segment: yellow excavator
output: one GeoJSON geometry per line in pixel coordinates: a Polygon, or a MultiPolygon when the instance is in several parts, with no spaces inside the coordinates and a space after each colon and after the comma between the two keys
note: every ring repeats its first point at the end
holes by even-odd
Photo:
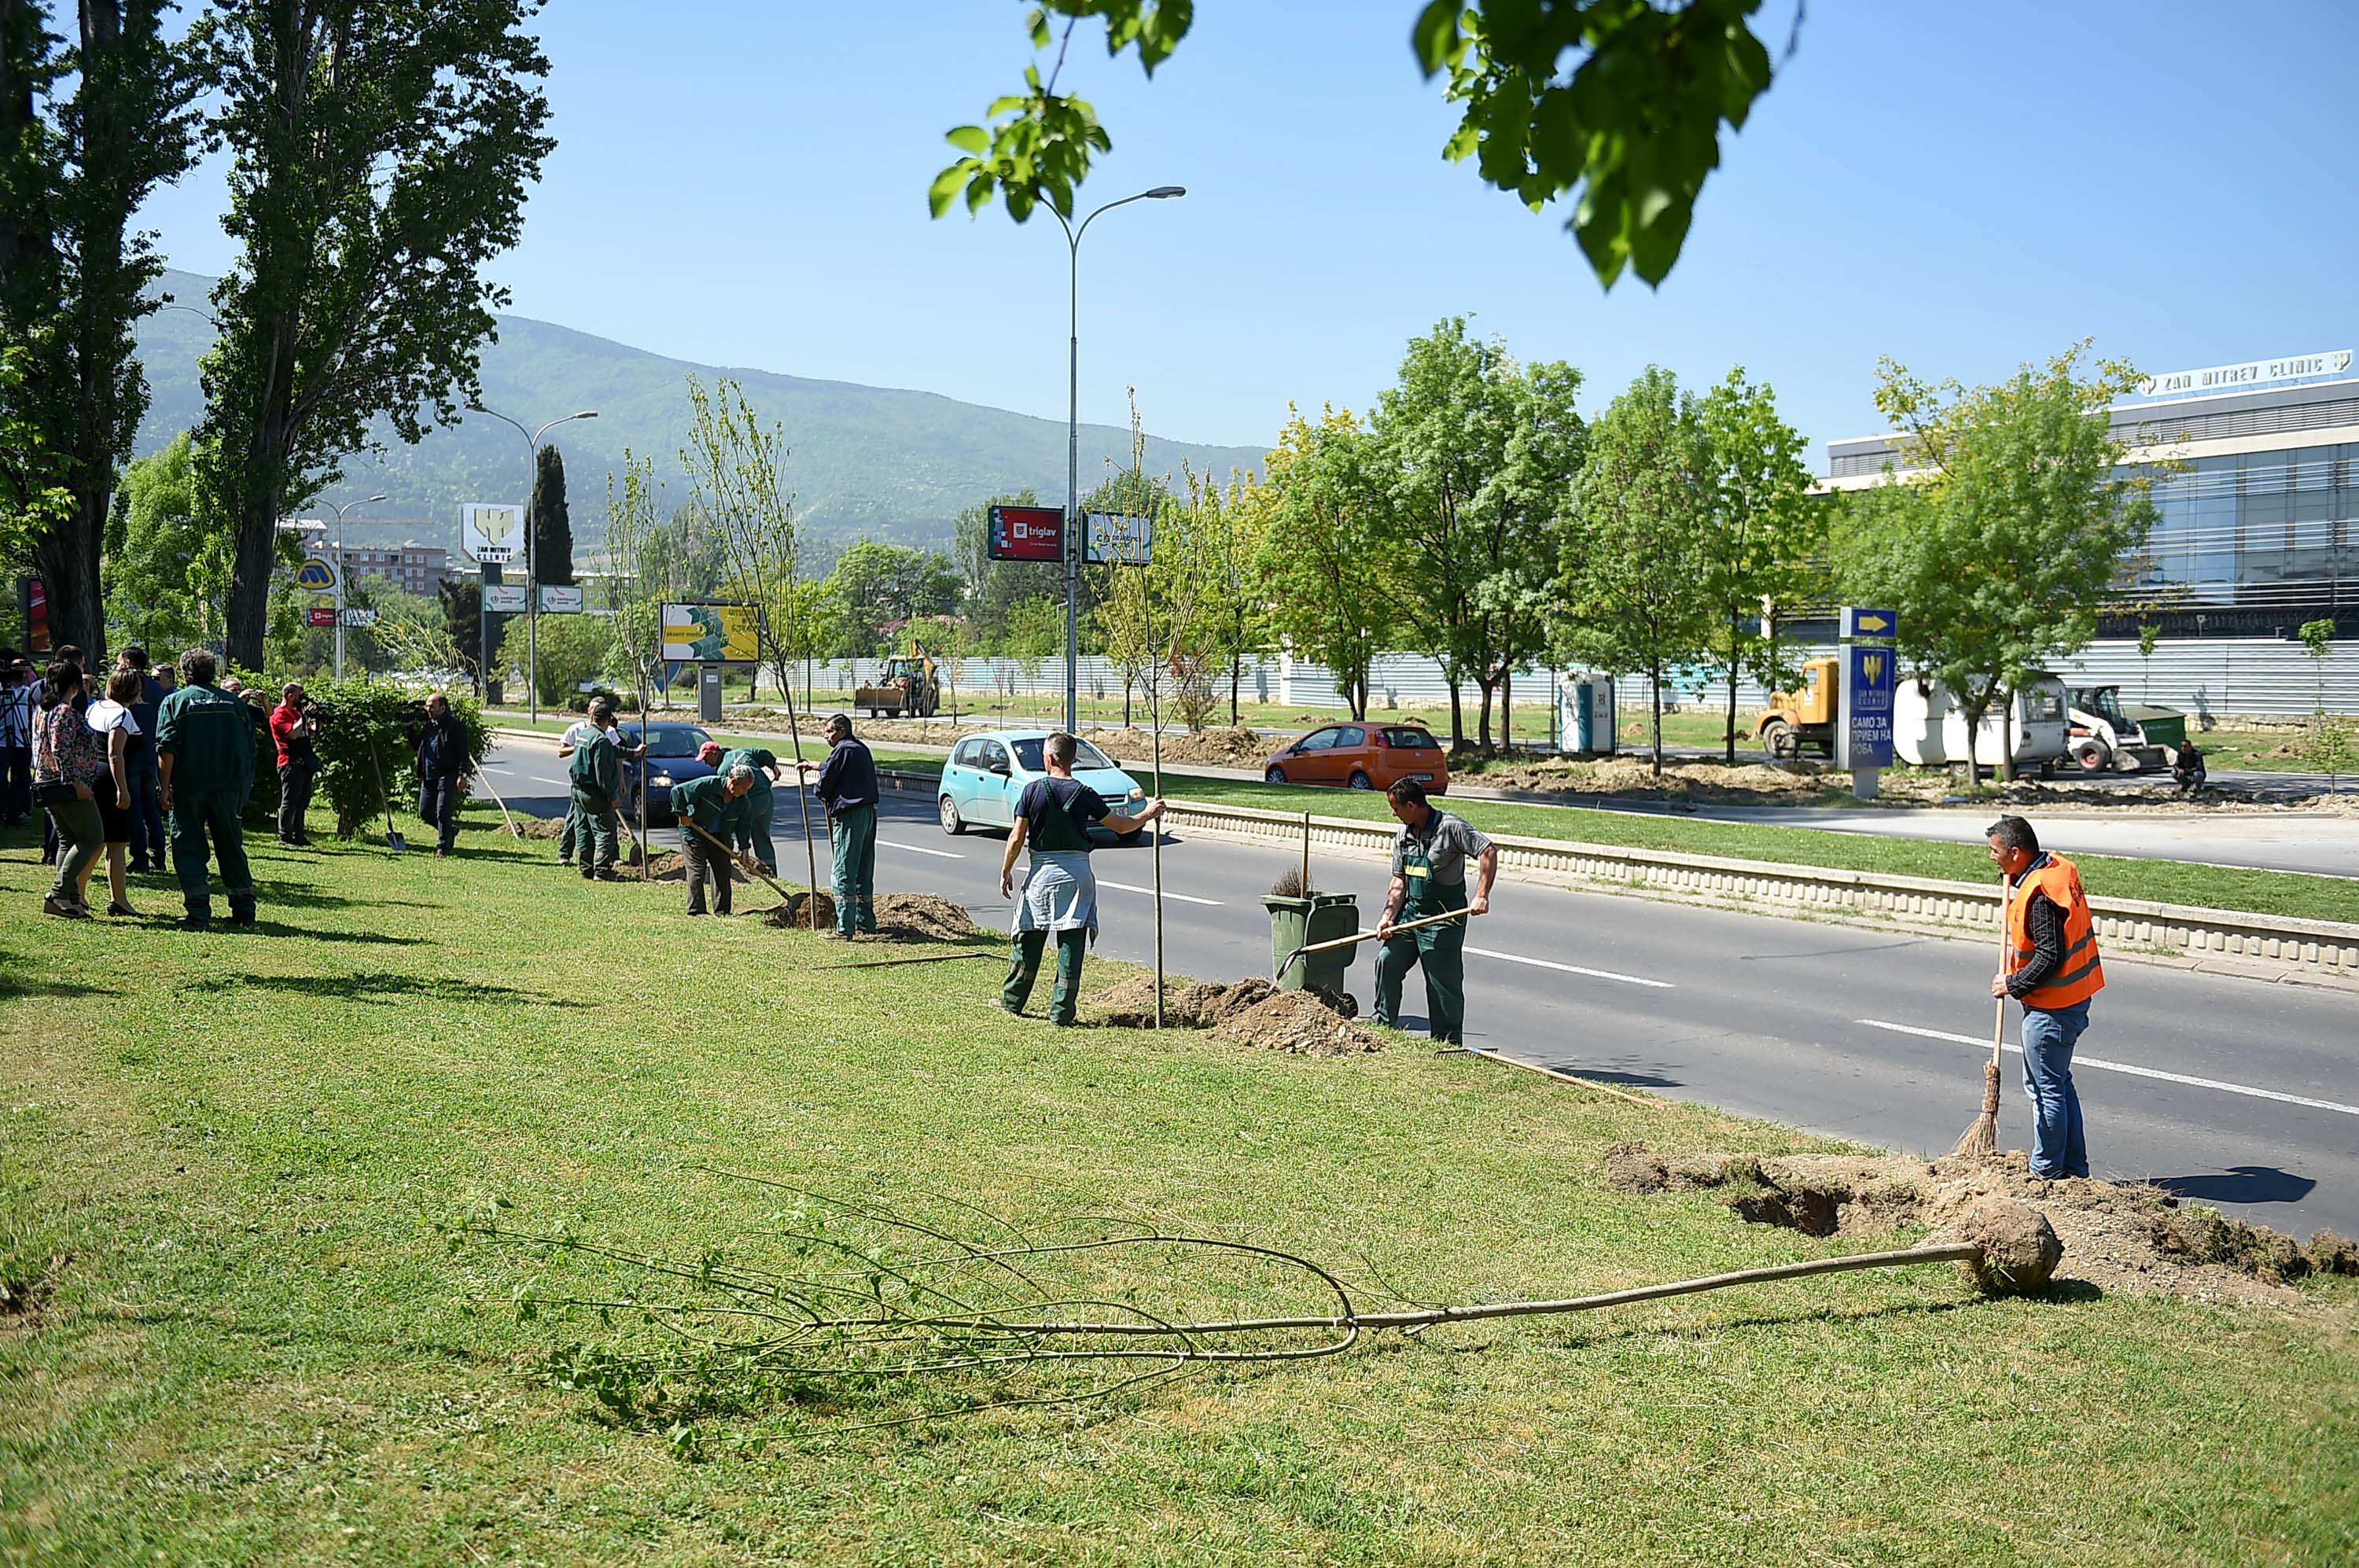
{"type": "Polygon", "coordinates": [[[907,655],[886,659],[876,684],[860,686],[854,692],[853,705],[873,717],[932,717],[940,707],[940,691],[938,668],[920,640],[911,638],[907,655]]]}

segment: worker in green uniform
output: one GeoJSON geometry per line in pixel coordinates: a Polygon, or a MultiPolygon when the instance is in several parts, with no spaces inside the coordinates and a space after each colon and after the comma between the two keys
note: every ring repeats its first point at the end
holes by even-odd
{"type": "Polygon", "coordinates": [[[615,735],[612,705],[601,697],[591,703],[584,732],[573,744],[570,768],[571,800],[568,822],[577,837],[583,879],[614,880],[619,851],[618,804],[622,793],[620,748],[615,735]]]}
{"type": "Polygon", "coordinates": [[[219,666],[211,651],[191,648],[178,660],[182,681],[158,704],[156,742],[159,769],[158,803],[169,818],[173,866],[182,890],[186,912],[176,925],[199,931],[210,925],[208,838],[212,855],[218,858],[232,926],[252,926],[256,920],[256,901],[239,819],[254,783],[255,730],[247,703],[215,684],[219,666]]]}
{"type": "Polygon", "coordinates": [[[1409,969],[1422,964],[1431,1038],[1450,1045],[1464,1044],[1463,969],[1465,920],[1449,920],[1395,935],[1395,925],[1462,909],[1469,917],[1486,913],[1499,858],[1496,844],[1462,818],[1432,809],[1419,782],[1402,779],[1387,791],[1391,809],[1403,826],[1397,839],[1386,910],[1378,929],[1375,1022],[1397,1028],[1403,984],[1409,969]],[[1477,862],[1478,881],[1470,902],[1464,867],[1469,857],[1477,862]]]}
{"type": "Polygon", "coordinates": [[[754,788],[754,769],[742,766],[722,772],[674,785],[671,794],[673,811],[680,824],[690,916],[706,913],[706,883],[711,882],[712,909],[724,916],[733,912],[729,844],[742,816],[745,800],[754,788]]]}
{"type": "Polygon", "coordinates": [[[1099,930],[1090,828],[1100,822],[1119,835],[1132,835],[1164,814],[1164,801],[1153,800],[1135,812],[1117,811],[1092,788],[1071,776],[1078,746],[1072,735],[1053,732],[1042,746],[1046,777],[1031,780],[1018,798],[1000,873],[1001,896],[1016,898],[1015,866],[1019,855],[1030,850],[1029,867],[1013,924],[1010,964],[998,1005],[1007,1013],[1022,1016],[1051,935],[1057,945],[1056,978],[1048,1016],[1052,1026],[1071,1026],[1075,1018],[1084,953],[1099,930]]]}
{"type": "Polygon", "coordinates": [[[717,770],[725,775],[739,765],[754,770],[754,788],[744,802],[744,813],[730,842],[734,850],[750,853],[765,872],[775,877],[778,868],[771,834],[774,812],[773,784],[780,778],[781,765],[776,754],[764,747],[740,747],[723,754],[717,770]]]}

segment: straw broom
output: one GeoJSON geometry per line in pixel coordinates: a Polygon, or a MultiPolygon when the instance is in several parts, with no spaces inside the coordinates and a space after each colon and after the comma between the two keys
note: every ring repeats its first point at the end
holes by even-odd
{"type": "MultiPolygon", "coordinates": [[[[2000,1065],[2004,1037],[2006,996],[1995,997],[1992,1055],[1986,1065],[1981,1113],[1960,1138],[1952,1156],[1983,1157],[1997,1153],[1997,1116],[2000,1100],[2000,1065]]],[[[2013,968],[2009,940],[2012,887],[2002,872],[2002,899],[2000,909],[2000,973],[2005,974],[2013,968]]]]}

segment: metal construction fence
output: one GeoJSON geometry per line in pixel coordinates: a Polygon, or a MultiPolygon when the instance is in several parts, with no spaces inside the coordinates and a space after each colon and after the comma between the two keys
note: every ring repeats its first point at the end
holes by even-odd
{"type": "MultiPolygon", "coordinates": [[[[2141,658],[2134,641],[2099,641],[2053,668],[2070,684],[2118,684],[2125,702],[2177,706],[2202,718],[2245,715],[2291,718],[2312,713],[2321,698],[2328,713],[2359,716],[2359,641],[2337,641],[2321,665],[2300,643],[2273,638],[2218,638],[2159,644],[2150,659],[2141,658]]],[[[1276,653],[1245,660],[1239,683],[1240,700],[1319,712],[1349,710],[1333,674],[1321,665],[1276,653]]],[[[1066,684],[1061,657],[1027,660],[969,657],[946,670],[962,703],[986,695],[1061,697],[1066,684]]],[[[1440,662],[1420,655],[1396,653],[1380,656],[1370,670],[1371,712],[1446,710],[1450,686],[1440,662]]],[[[1549,737],[1557,670],[1542,667],[1519,672],[1507,683],[1512,734],[1528,742],[1549,737]]],[[[1722,708],[1726,688],[1706,669],[1677,670],[1664,681],[1666,704],[1679,709],[1722,708]]],[[[877,678],[879,660],[824,660],[810,664],[809,685],[821,692],[843,691],[877,678]]],[[[1079,685],[1084,699],[1120,701],[1124,679],[1109,659],[1086,655],[1079,660],[1079,685]]],[[[1616,681],[1616,700],[1625,713],[1646,710],[1650,701],[1645,676],[1623,675],[1616,681]]],[[[1763,706],[1767,694],[1757,683],[1745,680],[1736,689],[1740,709],[1763,706]]],[[[1481,693],[1471,681],[1460,687],[1467,727],[1473,728],[1481,693]]],[[[1225,716],[1229,682],[1224,673],[1213,681],[1219,709],[1225,716]]],[[[1797,659],[1833,653],[1825,644],[1797,650],[1797,659]]]]}

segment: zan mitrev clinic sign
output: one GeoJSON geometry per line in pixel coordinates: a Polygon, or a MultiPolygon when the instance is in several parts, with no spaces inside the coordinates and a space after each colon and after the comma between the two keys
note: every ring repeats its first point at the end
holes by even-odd
{"type": "Polygon", "coordinates": [[[695,663],[752,663],[760,659],[759,611],[755,605],[728,604],[668,604],[662,606],[662,630],[659,657],[666,661],[695,663]]]}

